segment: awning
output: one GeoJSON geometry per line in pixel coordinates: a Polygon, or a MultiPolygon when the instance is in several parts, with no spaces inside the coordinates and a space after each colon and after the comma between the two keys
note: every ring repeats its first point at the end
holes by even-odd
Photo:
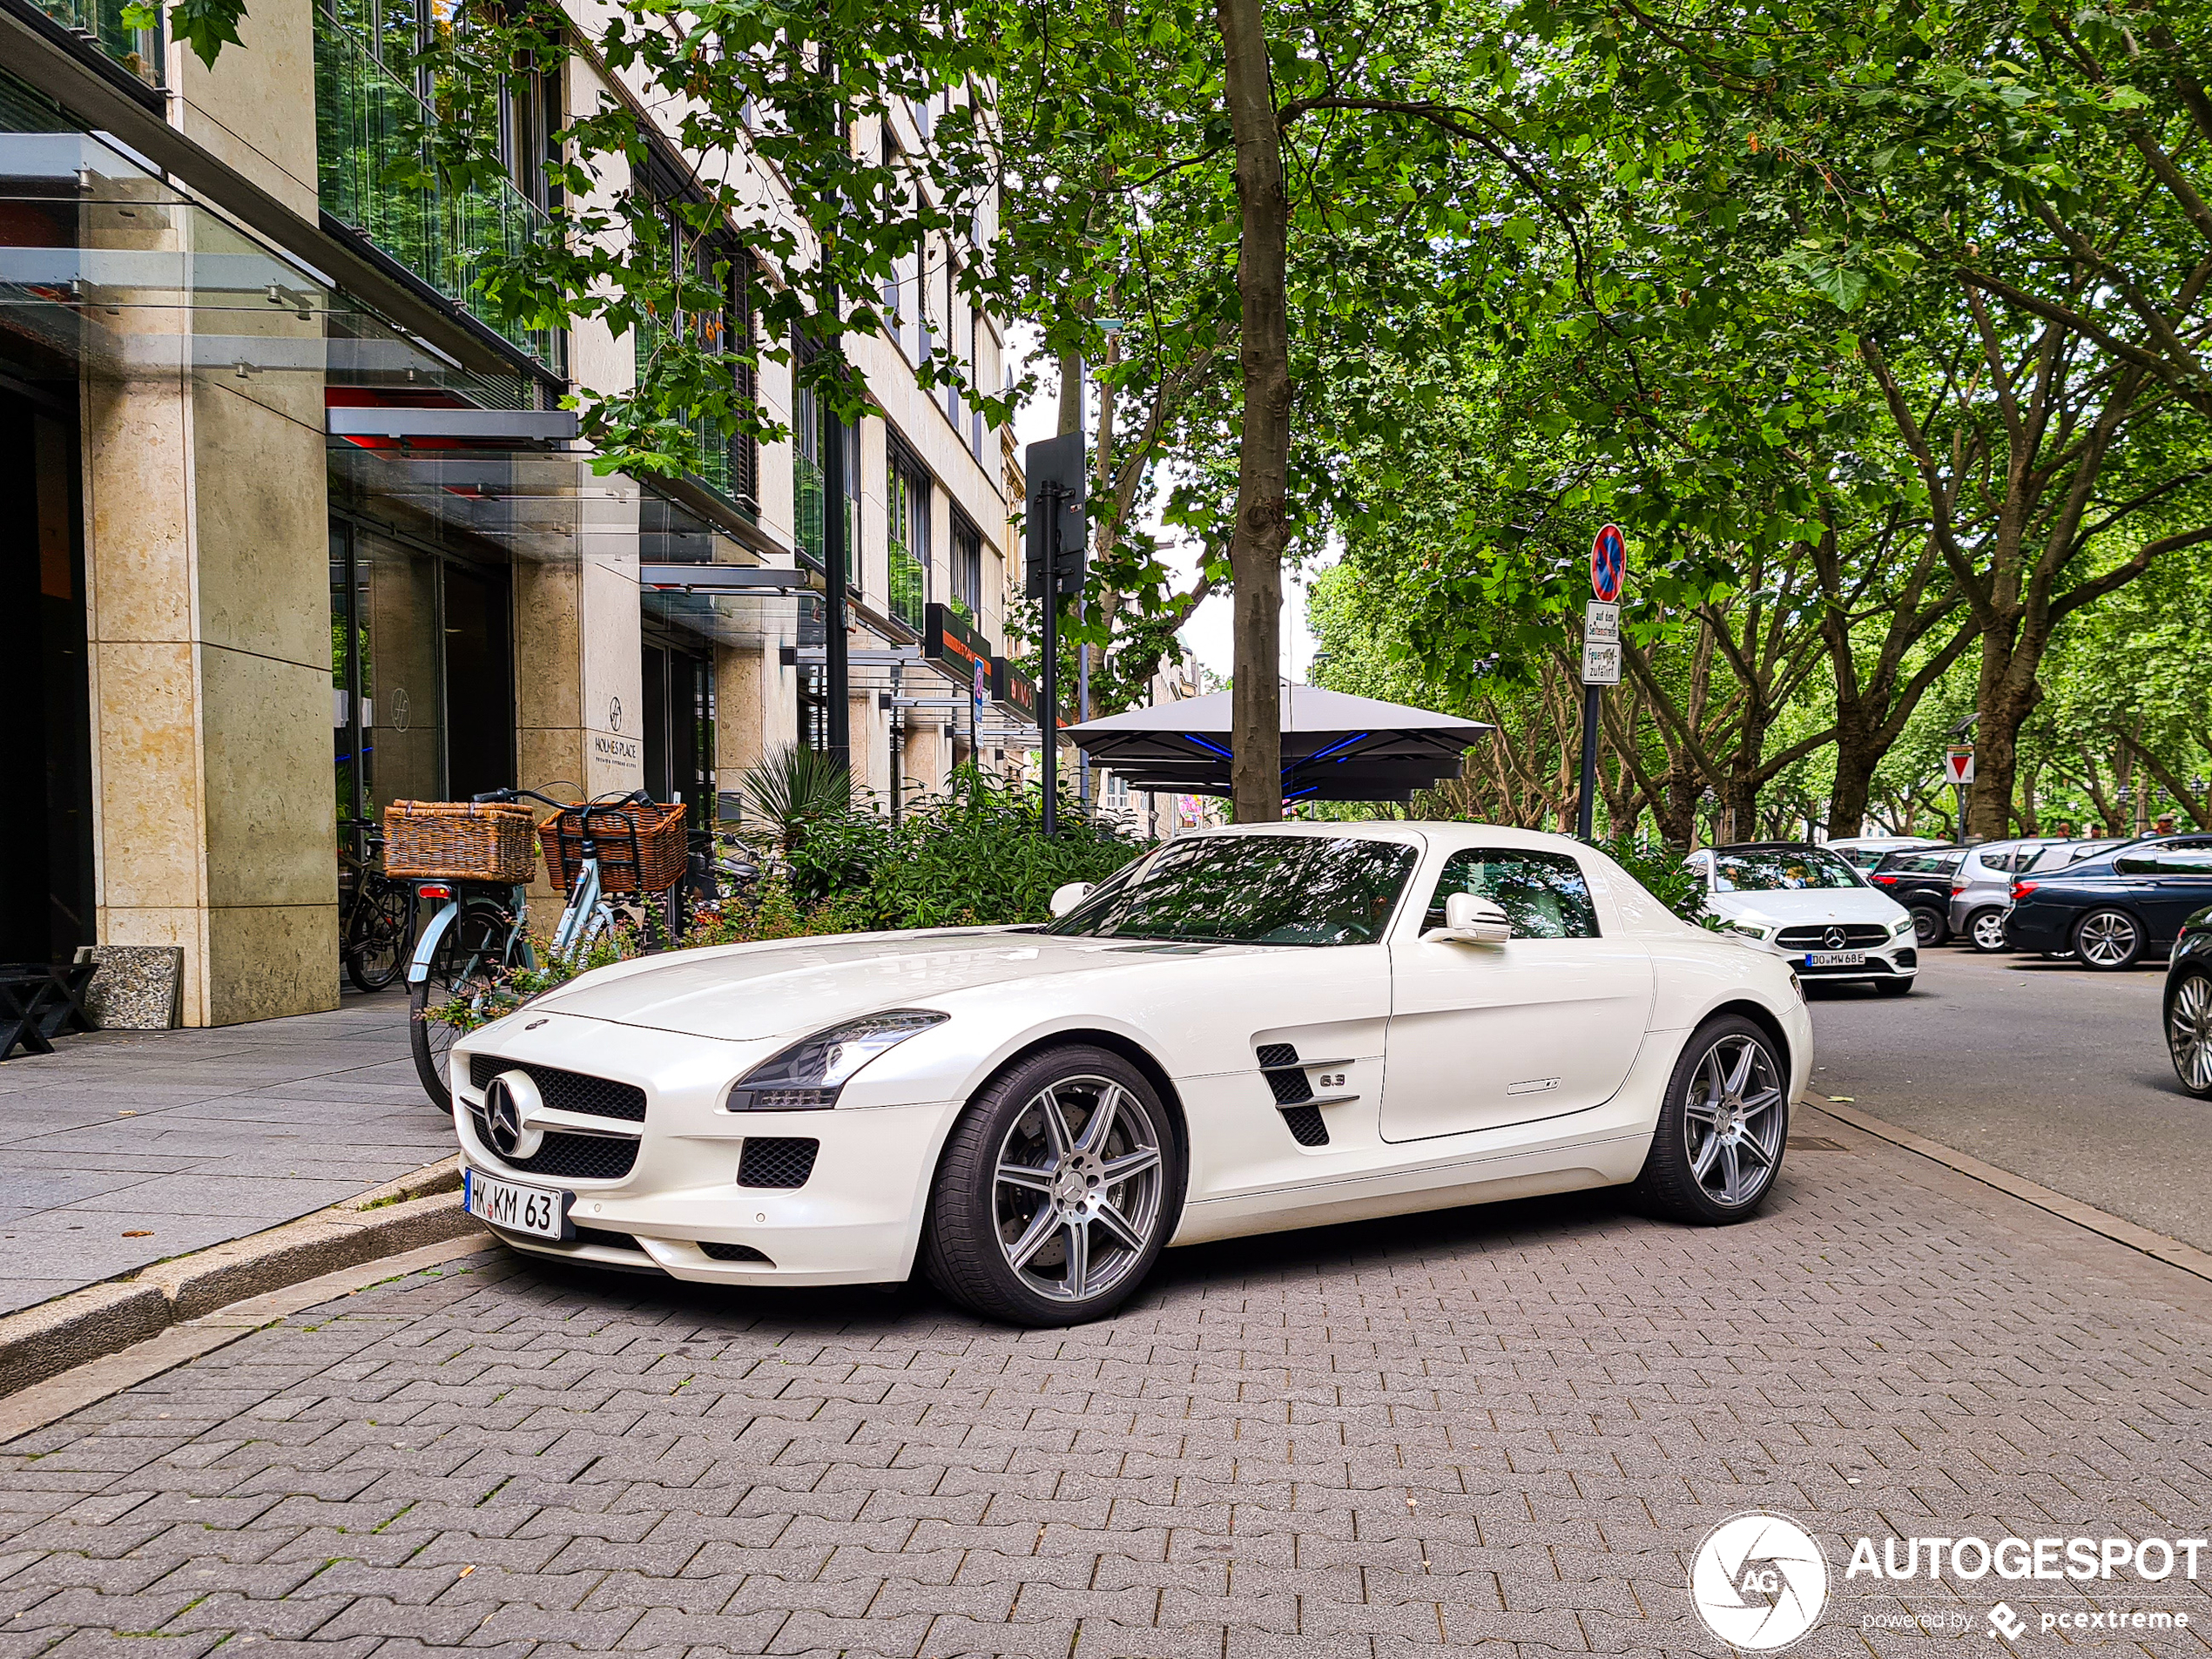
{"type": "MultiPolygon", "coordinates": [[[[1413,792],[1460,775],[1464,751],[1492,727],[1456,717],[1305,685],[1285,686],[1281,704],[1283,797],[1287,799],[1409,801],[1413,792]]],[[[1065,733],[1096,765],[1110,769],[1136,790],[1225,796],[1231,793],[1231,693],[1226,691],[1116,715],[1068,728],[1065,733]]]]}

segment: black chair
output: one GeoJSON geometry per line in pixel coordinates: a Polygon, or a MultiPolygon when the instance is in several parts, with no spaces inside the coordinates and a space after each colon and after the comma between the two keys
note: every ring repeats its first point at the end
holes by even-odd
{"type": "Polygon", "coordinates": [[[52,1038],[71,1031],[89,1031],[94,1028],[83,999],[98,969],[97,962],[62,964],[26,963],[0,964],[0,1062],[7,1058],[19,1046],[32,1055],[54,1053],[52,1038]]]}

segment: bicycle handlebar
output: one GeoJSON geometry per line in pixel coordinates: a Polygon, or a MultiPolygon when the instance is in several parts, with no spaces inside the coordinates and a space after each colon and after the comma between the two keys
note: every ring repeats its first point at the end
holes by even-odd
{"type": "Polygon", "coordinates": [[[473,795],[471,799],[474,804],[509,802],[526,798],[544,804],[558,812],[580,812],[591,807],[629,805],[656,806],[649,793],[642,789],[618,794],[609,794],[582,802],[563,802],[535,791],[523,788],[502,788],[473,795]]]}

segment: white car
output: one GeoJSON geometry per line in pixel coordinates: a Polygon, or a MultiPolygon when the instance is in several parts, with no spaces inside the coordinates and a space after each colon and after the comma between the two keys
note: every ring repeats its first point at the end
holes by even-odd
{"type": "Polygon", "coordinates": [[[1812,1051],[1810,1019],[1786,962],[1678,920],[1602,853],[1555,835],[1458,823],[1246,826],[1186,835],[1147,853],[1097,889],[1062,889],[1049,925],[806,938],[658,955],[589,973],[455,1044],[455,1116],[471,1211],[520,1250],[705,1283],[795,1285],[904,1281],[919,1265],[947,1293],[983,1314],[1025,1324],[1063,1324],[1105,1314],[1137,1287],[1165,1245],[1633,1182],[1644,1205],[1675,1217],[1720,1224],[1750,1216],[1773,1183],[1812,1051]]]}
{"type": "Polygon", "coordinates": [[[1767,842],[1698,850],[1687,861],[1706,880],[1709,909],[1730,931],[1786,958],[1804,978],[1868,982],[1886,995],[1909,994],[1918,974],[1918,940],[1911,911],[1871,885],[1858,870],[1826,848],[1800,842],[1767,842]]]}

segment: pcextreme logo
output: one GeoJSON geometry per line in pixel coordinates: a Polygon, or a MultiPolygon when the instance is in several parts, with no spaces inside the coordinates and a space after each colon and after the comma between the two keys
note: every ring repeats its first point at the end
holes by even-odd
{"type": "Polygon", "coordinates": [[[1761,1512],[1750,1512],[1729,1518],[1708,1534],[1693,1555],[1688,1587],[1691,1602],[1714,1635],[1737,1649],[1761,1652],[1780,1649],[1797,1641],[1816,1624],[1829,1596],[1827,1560],[1815,1539],[1794,1521],[1761,1512]]]}

